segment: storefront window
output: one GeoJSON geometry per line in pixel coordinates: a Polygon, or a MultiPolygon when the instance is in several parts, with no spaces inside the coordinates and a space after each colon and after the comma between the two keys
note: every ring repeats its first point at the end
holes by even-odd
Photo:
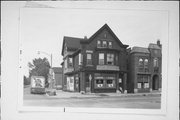
{"type": "Polygon", "coordinates": [[[87,54],[87,65],[92,65],[92,54],[87,54]]]}
{"type": "Polygon", "coordinates": [[[137,86],[137,88],[141,89],[142,88],[141,85],[143,83],[138,83],[137,86]]]}
{"type": "Polygon", "coordinates": [[[99,53],[99,65],[104,65],[104,53],[99,53]]]}
{"type": "Polygon", "coordinates": [[[103,47],[107,47],[107,41],[103,41],[102,46],[103,47]]]}
{"type": "Polygon", "coordinates": [[[144,83],[144,88],[149,88],[149,83],[144,83]]]}
{"type": "Polygon", "coordinates": [[[110,53],[108,53],[107,56],[107,64],[110,65],[114,65],[114,54],[110,53]]]}
{"type": "Polygon", "coordinates": [[[96,83],[97,87],[100,87],[98,88],[103,87],[103,80],[99,79],[100,80],[96,80],[96,83]]]}
{"type": "Polygon", "coordinates": [[[107,82],[106,82],[108,87],[113,87],[113,80],[107,80],[107,82]]]}

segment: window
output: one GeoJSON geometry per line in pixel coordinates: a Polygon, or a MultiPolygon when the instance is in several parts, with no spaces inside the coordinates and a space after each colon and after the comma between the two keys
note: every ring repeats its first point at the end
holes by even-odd
{"type": "Polygon", "coordinates": [[[141,57],[139,60],[139,71],[142,72],[143,70],[143,59],[141,57]]]}
{"type": "Polygon", "coordinates": [[[148,59],[145,59],[144,62],[144,66],[145,72],[148,72],[148,59]]]}
{"type": "Polygon", "coordinates": [[[137,88],[141,89],[139,88],[141,88],[141,84],[143,83],[137,83],[137,88]]]}
{"type": "Polygon", "coordinates": [[[101,47],[101,41],[99,39],[97,42],[97,46],[98,48],[101,47]]]}
{"type": "Polygon", "coordinates": [[[73,59],[71,58],[69,58],[69,67],[73,67],[73,59]]]}
{"type": "Polygon", "coordinates": [[[103,47],[107,47],[107,41],[103,41],[102,46],[103,47]]]}
{"type": "Polygon", "coordinates": [[[99,65],[104,65],[104,53],[99,53],[99,65]]]}
{"type": "Polygon", "coordinates": [[[149,88],[149,83],[144,83],[144,88],[149,88]]]}
{"type": "Polygon", "coordinates": [[[113,87],[113,80],[107,80],[107,87],[113,87]]]}
{"type": "Polygon", "coordinates": [[[111,48],[112,48],[112,42],[108,42],[108,47],[111,48]]]}
{"type": "Polygon", "coordinates": [[[97,81],[96,79],[96,83],[97,87],[100,87],[98,88],[103,87],[103,80],[102,79],[98,79],[97,81]]]}
{"type": "Polygon", "coordinates": [[[154,58],[153,62],[153,66],[156,67],[158,67],[158,59],[156,58],[154,58]]]}
{"type": "Polygon", "coordinates": [[[79,53],[79,65],[82,65],[83,57],[81,53],[79,53]]]}
{"type": "Polygon", "coordinates": [[[87,65],[92,65],[92,54],[87,54],[87,65]]]}
{"type": "Polygon", "coordinates": [[[110,65],[114,65],[114,54],[110,53],[108,53],[107,56],[107,64],[110,65]]]}

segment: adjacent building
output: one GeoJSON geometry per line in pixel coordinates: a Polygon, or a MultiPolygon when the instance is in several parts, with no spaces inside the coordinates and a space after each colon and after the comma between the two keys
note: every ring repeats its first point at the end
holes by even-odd
{"type": "Polygon", "coordinates": [[[63,72],[61,67],[53,67],[52,70],[53,68],[53,73],[55,81],[55,85],[56,89],[62,89],[62,82],[63,76],[63,72]]]}
{"type": "Polygon", "coordinates": [[[132,92],[148,92],[152,89],[157,89],[161,88],[160,84],[161,74],[161,46],[154,44],[150,44],[148,48],[134,47],[131,49],[128,48],[128,45],[122,43],[107,24],[105,24],[96,32],[89,38],[86,37],[82,38],[69,37],[65,36],[63,40],[62,54],[63,58],[62,66],[63,72],[63,77],[62,84],[63,90],[68,91],[85,93],[90,92],[96,93],[99,92],[119,92],[123,93],[132,92]],[[151,64],[155,63],[156,59],[158,66],[152,68],[151,64]],[[152,78],[155,82],[150,82],[152,78]]]}
{"type": "Polygon", "coordinates": [[[133,93],[142,92],[150,92],[153,90],[161,90],[161,67],[162,59],[161,61],[162,56],[161,51],[161,45],[159,40],[158,39],[157,44],[154,44],[150,43],[148,47],[149,48],[137,47],[133,47],[131,51],[130,49],[129,55],[128,70],[129,71],[128,78],[128,83],[127,81],[128,87],[128,92],[135,92],[133,93]]]}

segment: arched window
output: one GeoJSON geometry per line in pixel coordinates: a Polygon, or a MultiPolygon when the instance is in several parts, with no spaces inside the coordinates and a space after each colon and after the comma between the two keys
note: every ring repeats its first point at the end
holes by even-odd
{"type": "Polygon", "coordinates": [[[145,59],[144,62],[144,68],[145,72],[148,72],[149,71],[148,66],[149,63],[147,62],[149,62],[148,59],[145,59]]]}
{"type": "Polygon", "coordinates": [[[138,66],[139,64],[138,68],[139,66],[139,72],[142,72],[143,70],[143,59],[141,57],[139,60],[138,66]]]}
{"type": "Polygon", "coordinates": [[[148,68],[148,59],[145,59],[144,62],[144,67],[147,68],[148,68]]]}
{"type": "Polygon", "coordinates": [[[143,59],[141,57],[139,60],[139,67],[143,67],[143,59]]]}

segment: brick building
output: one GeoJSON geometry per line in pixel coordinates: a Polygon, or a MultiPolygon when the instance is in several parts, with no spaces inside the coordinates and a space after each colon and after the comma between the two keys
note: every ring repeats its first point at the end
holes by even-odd
{"type": "MultiPolygon", "coordinates": [[[[157,76],[159,77],[161,76],[154,71],[154,77],[150,68],[148,72],[144,73],[140,76],[136,74],[140,74],[135,70],[130,69],[136,69],[137,63],[139,58],[135,56],[142,56],[142,59],[146,61],[145,59],[147,56],[148,64],[151,60],[151,58],[156,58],[161,57],[154,54],[150,54],[155,52],[155,44],[149,45],[149,48],[143,48],[135,47],[131,49],[127,49],[128,45],[123,44],[114,33],[106,23],[96,32],[89,38],[86,37],[82,38],[77,38],[64,36],[63,43],[62,51],[63,61],[61,65],[63,66],[63,79],[62,84],[63,90],[67,91],[80,92],[84,93],[85,92],[119,92],[126,93],[127,89],[131,92],[140,92],[144,90],[136,90],[140,85],[138,80],[133,77],[141,77],[149,79],[153,78],[154,79],[158,79],[157,76]]],[[[142,83],[142,87],[144,85],[148,88],[148,84],[142,83]]],[[[149,63],[146,67],[152,67],[149,63]]],[[[154,89],[156,89],[157,85],[154,85],[154,89]]],[[[151,90],[145,90],[146,92],[151,90]]]]}
{"type": "Polygon", "coordinates": [[[135,92],[133,93],[142,92],[150,92],[153,90],[161,90],[161,67],[162,59],[161,61],[162,56],[161,51],[161,46],[160,41],[157,41],[157,44],[154,44],[150,43],[148,47],[148,48],[137,47],[133,47],[131,51],[130,49],[128,60],[128,72],[129,70],[127,85],[128,83],[128,92],[135,92]]]}

